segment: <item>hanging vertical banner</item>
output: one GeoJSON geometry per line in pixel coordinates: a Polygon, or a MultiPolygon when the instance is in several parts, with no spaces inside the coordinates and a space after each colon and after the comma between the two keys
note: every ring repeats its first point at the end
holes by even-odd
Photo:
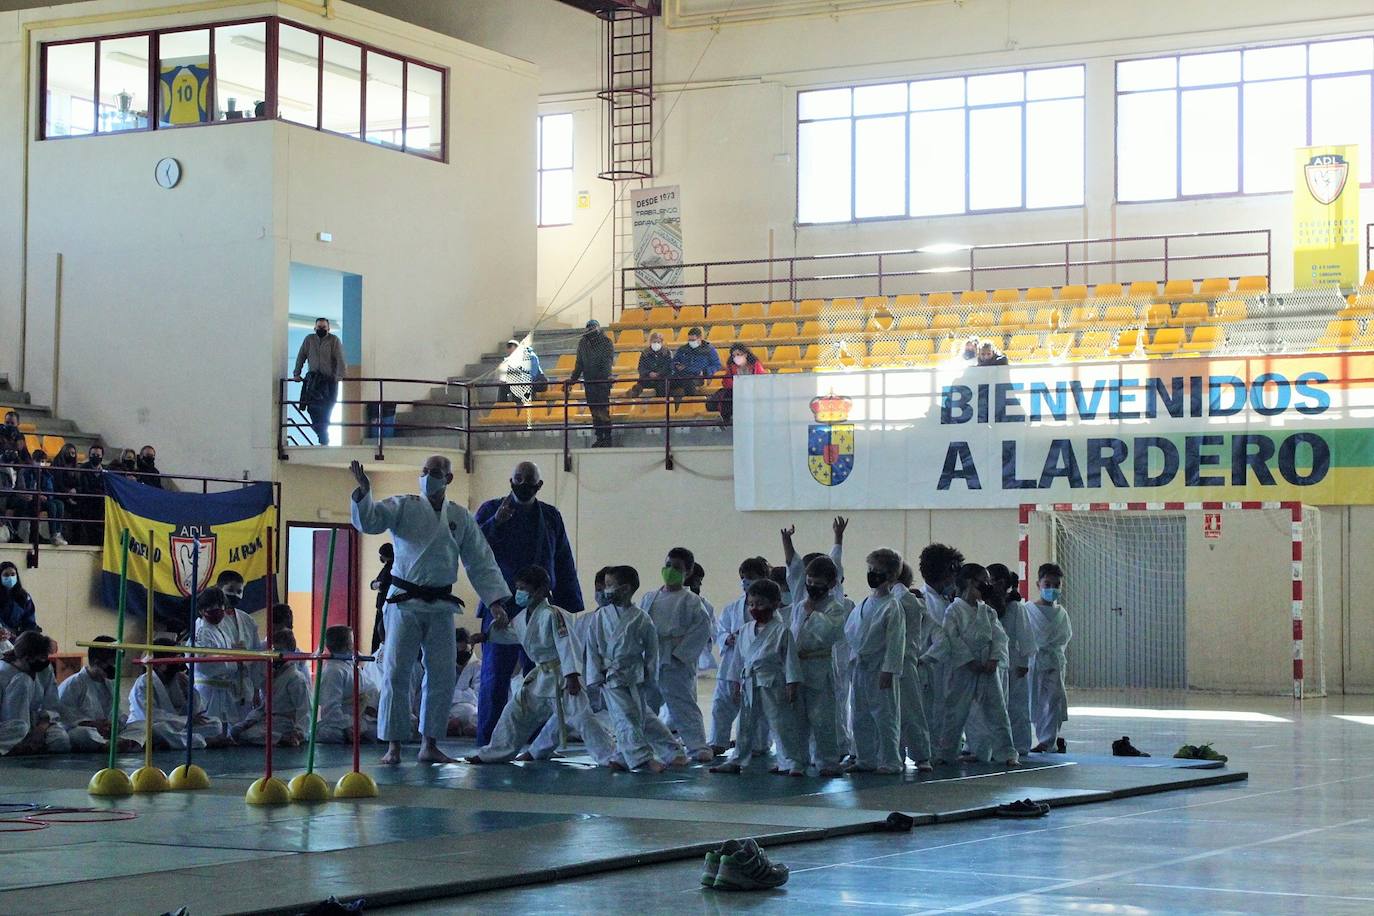
{"type": "Polygon", "coordinates": [[[1331,145],[1298,148],[1296,152],[1293,241],[1295,289],[1340,287],[1351,288],[1358,284],[1358,205],[1360,185],[1356,145],[1331,145]]]}
{"type": "Polygon", "coordinates": [[[682,277],[683,243],[681,228],[679,186],[669,186],[631,191],[635,276],[639,305],[647,307],[660,306],[682,307],[683,291],[679,285],[682,277]]]}

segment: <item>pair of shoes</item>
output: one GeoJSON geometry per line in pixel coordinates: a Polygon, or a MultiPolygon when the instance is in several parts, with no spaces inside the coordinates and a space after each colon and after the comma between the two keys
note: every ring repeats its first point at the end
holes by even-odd
{"type": "Polygon", "coordinates": [[[893,832],[909,832],[915,825],[914,817],[898,812],[892,812],[887,817],[885,821],[886,829],[893,832]]]}
{"type": "MultiPolygon", "coordinates": [[[[756,890],[777,888],[786,883],[790,873],[786,866],[772,863],[762,849],[751,839],[726,841],[716,853],[715,871],[711,886],[720,890],[756,890]]],[[[702,879],[703,886],[711,870],[711,857],[708,853],[702,879]]]]}
{"type": "Polygon", "coordinates": [[[1113,756],[1126,757],[1149,757],[1149,754],[1138,749],[1131,742],[1128,736],[1123,736],[1119,739],[1112,742],[1112,750],[1113,756]]]}
{"type": "Polygon", "coordinates": [[[729,750],[729,746],[712,746],[711,750],[716,757],[721,757],[726,755],[729,750]]]}
{"type": "Polygon", "coordinates": [[[1028,798],[997,806],[995,810],[996,816],[1006,818],[1037,818],[1045,816],[1049,813],[1050,807],[1046,804],[1038,803],[1028,798]]]}
{"type": "Polygon", "coordinates": [[[1056,741],[1055,752],[1062,754],[1066,752],[1067,748],[1065,739],[1059,737],[1056,741]]]}
{"type": "Polygon", "coordinates": [[[1192,759],[1227,763],[1228,757],[1215,751],[1210,742],[1200,745],[1183,745],[1173,757],[1180,759],[1192,759]]]}

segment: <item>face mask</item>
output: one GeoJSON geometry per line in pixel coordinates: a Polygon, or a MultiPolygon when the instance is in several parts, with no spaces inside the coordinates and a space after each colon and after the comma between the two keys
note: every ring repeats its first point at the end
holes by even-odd
{"type": "Polygon", "coordinates": [[[473,654],[470,650],[465,652],[459,652],[457,655],[457,663],[459,668],[465,667],[472,657],[473,654]]]}
{"type": "Polygon", "coordinates": [[[89,456],[89,463],[93,466],[98,466],[103,463],[103,454],[96,453],[89,456]]]}
{"type": "Polygon", "coordinates": [[[755,580],[752,580],[743,578],[740,580],[742,592],[747,594],[748,590],[755,580]]]}
{"type": "Polygon", "coordinates": [[[941,589],[940,593],[944,598],[952,600],[957,594],[957,589],[952,581],[941,589]]]}
{"type": "Polygon", "coordinates": [[[0,585],[2,585],[6,588],[12,589],[16,587],[18,583],[17,575],[5,575],[0,578],[0,585]]]}
{"type": "Polygon", "coordinates": [[[541,486],[541,484],[523,481],[518,483],[512,482],[511,487],[512,493],[519,502],[527,502],[535,497],[541,486]]]}
{"type": "Polygon", "coordinates": [[[240,606],[243,596],[226,592],[225,595],[226,605],[231,608],[237,608],[240,606]]]}
{"type": "Polygon", "coordinates": [[[595,591],[595,600],[598,607],[603,607],[612,603],[609,593],[603,589],[599,589],[595,591]]]}
{"type": "Polygon", "coordinates": [[[329,332],[328,328],[323,328],[315,327],[315,333],[317,337],[322,338],[326,336],[329,332]]]}
{"type": "Polygon", "coordinates": [[[99,668],[106,680],[112,680],[115,674],[115,667],[112,663],[111,665],[105,666],[99,668]]]}
{"type": "Polygon", "coordinates": [[[743,355],[737,355],[733,357],[733,363],[737,366],[741,367],[745,365],[748,359],[743,355]]]}
{"type": "Polygon", "coordinates": [[[513,597],[514,602],[516,606],[523,609],[528,607],[530,602],[530,596],[528,592],[522,589],[517,589],[513,597]]]}
{"type": "Polygon", "coordinates": [[[867,583],[871,589],[876,589],[886,583],[887,577],[881,573],[875,570],[869,570],[867,573],[867,583]]]}
{"type": "Polygon", "coordinates": [[[808,597],[814,601],[818,601],[825,597],[830,592],[830,588],[824,585],[808,584],[806,586],[806,590],[808,597]]]}
{"type": "Polygon", "coordinates": [[[784,606],[789,605],[793,603],[793,597],[790,590],[783,589],[781,592],[781,601],[784,606]]]}
{"type": "Polygon", "coordinates": [[[670,566],[664,566],[662,570],[662,579],[666,586],[673,587],[677,587],[682,585],[685,580],[685,574],[680,570],[670,566]]]}
{"type": "Polygon", "coordinates": [[[48,668],[50,664],[50,660],[45,658],[40,661],[30,661],[29,673],[36,676],[48,668]]]}
{"type": "Polygon", "coordinates": [[[655,352],[661,351],[663,346],[662,342],[653,342],[650,346],[651,350],[655,352]]]}
{"type": "Polygon", "coordinates": [[[145,456],[147,455],[139,457],[138,461],[145,466],[152,466],[155,462],[155,455],[151,456],[145,456]]]}
{"type": "Polygon", "coordinates": [[[699,348],[702,343],[698,340],[688,340],[688,346],[693,349],[699,348]]]}
{"type": "Polygon", "coordinates": [[[446,482],[443,477],[437,477],[427,474],[423,474],[420,479],[420,488],[423,495],[428,498],[432,498],[443,494],[446,488],[446,482]]]}
{"type": "Polygon", "coordinates": [[[1043,588],[1040,590],[1042,598],[1047,601],[1053,603],[1057,601],[1060,596],[1061,589],[1052,587],[1050,588],[1043,588]]]}

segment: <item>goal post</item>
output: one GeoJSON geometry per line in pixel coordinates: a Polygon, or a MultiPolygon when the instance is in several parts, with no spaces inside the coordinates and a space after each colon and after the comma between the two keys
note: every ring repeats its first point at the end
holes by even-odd
{"type": "Polygon", "coordinates": [[[1325,695],[1320,512],[1294,501],[1160,502],[1021,503],[1018,521],[1018,558],[1023,598],[1030,599],[1038,562],[1058,562],[1066,571],[1065,595],[1079,647],[1070,646],[1069,684],[1097,688],[1213,689],[1240,692],[1287,692],[1280,666],[1291,655],[1291,689],[1294,699],[1325,695]]]}

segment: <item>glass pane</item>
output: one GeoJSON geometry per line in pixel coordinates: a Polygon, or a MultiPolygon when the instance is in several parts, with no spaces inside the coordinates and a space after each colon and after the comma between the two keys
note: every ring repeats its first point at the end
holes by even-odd
{"type": "Polygon", "coordinates": [[[799,119],[804,120],[850,116],[851,110],[851,89],[845,88],[799,93],[798,98],[799,119]]]}
{"type": "Polygon", "coordinates": [[[1117,67],[1117,88],[1119,92],[1155,89],[1172,88],[1176,85],[1177,59],[1173,57],[1120,62],[1117,67]]]}
{"type": "Polygon", "coordinates": [[[1031,100],[1055,98],[1080,97],[1084,94],[1084,68],[1080,66],[1030,71],[1026,73],[1026,97],[1031,100]]]}
{"type": "Polygon", "coordinates": [[[1117,149],[1118,201],[1169,199],[1177,196],[1177,151],[1176,92],[1172,90],[1126,94],[1118,97],[1117,149]]]}
{"type": "Polygon", "coordinates": [[[540,224],[545,226],[570,224],[572,220],[573,194],[571,169],[560,169],[542,172],[540,178],[540,224]]]}
{"type": "Polygon", "coordinates": [[[798,173],[798,218],[800,222],[831,222],[851,220],[851,120],[839,120],[804,124],[799,127],[798,173]]]}
{"type": "Polygon", "coordinates": [[[1190,86],[1238,82],[1240,78],[1240,69],[1241,57],[1240,52],[1224,52],[1211,54],[1190,55],[1179,58],[1179,85],[1190,86]]]}
{"type": "Polygon", "coordinates": [[[573,146],[573,114],[557,114],[540,117],[540,158],[539,167],[543,169],[558,168],[568,168],[572,166],[573,146]]]}
{"type": "MultiPolygon", "coordinates": [[[[855,218],[905,215],[907,196],[905,184],[906,158],[906,117],[900,116],[860,120],[855,122],[855,208],[855,218]]],[[[905,103],[905,84],[901,84],[905,103]]]]}
{"type": "Polygon", "coordinates": [[[407,150],[437,157],[442,156],[444,114],[443,107],[443,73],[437,69],[407,62],[407,92],[405,146],[407,150]]]}
{"type": "Polygon", "coordinates": [[[125,38],[104,40],[100,42],[100,75],[99,132],[112,132],[147,128],[149,124],[148,88],[149,76],[149,38],[145,35],[125,38]]]}
{"type": "Polygon", "coordinates": [[[1244,87],[1243,157],[1244,191],[1248,193],[1292,190],[1295,148],[1306,145],[1306,80],[1300,78],[1248,84],[1244,87]]]}
{"type": "Polygon", "coordinates": [[[1017,106],[969,111],[969,210],[1022,207],[1022,109],[1017,106]]]}
{"type": "Polygon", "coordinates": [[[910,117],[910,215],[917,216],[961,213],[965,212],[965,111],[960,109],[913,113],[910,117]]]}
{"type": "Polygon", "coordinates": [[[1254,49],[1244,52],[1244,79],[1251,80],[1299,76],[1306,74],[1307,48],[1303,45],[1254,49]]]}
{"type": "Polygon", "coordinates": [[[266,82],[266,23],[249,23],[241,25],[216,28],[215,35],[216,120],[240,120],[265,116],[266,82]]]}
{"type": "Polygon", "coordinates": [[[908,108],[907,85],[903,83],[856,87],[853,92],[854,115],[866,115],[902,112],[908,108]]]}
{"type": "Polygon", "coordinates": [[[912,82],[909,87],[910,95],[910,105],[912,110],[930,110],[964,106],[965,87],[963,78],[946,79],[912,82]]]}
{"type": "Polygon", "coordinates": [[[982,75],[968,78],[967,83],[968,102],[970,106],[1005,102],[1020,101],[1024,98],[1024,74],[1019,72],[982,75]]]}
{"type": "Polygon", "coordinates": [[[1026,109],[1027,124],[1026,155],[1026,207],[1082,206],[1084,190],[1084,104],[1082,99],[1067,99],[1029,104],[1026,109]]]}
{"type": "Polygon", "coordinates": [[[1184,195],[1225,193],[1238,191],[1238,126],[1239,118],[1238,91],[1236,87],[1187,91],[1183,93],[1181,150],[1182,172],[1181,190],[1184,195]]]}
{"type": "Polygon", "coordinates": [[[1369,37],[1342,41],[1315,43],[1310,46],[1310,74],[1320,74],[1369,70],[1374,67],[1374,40],[1369,37]]]}
{"type": "Polygon", "coordinates": [[[163,33],[159,38],[159,117],[161,125],[170,126],[203,123],[210,121],[210,70],[208,29],[163,33]]]}
{"type": "Polygon", "coordinates": [[[371,51],[366,51],[366,113],[365,136],[368,142],[397,148],[401,147],[402,113],[402,87],[403,69],[401,60],[371,51]]]}
{"type": "Polygon", "coordinates": [[[1344,144],[1359,144],[1360,183],[1369,183],[1371,159],[1370,76],[1352,76],[1313,80],[1311,84],[1312,109],[1311,114],[1311,141],[1313,145],[1344,144]]]}
{"type": "Polygon", "coordinates": [[[320,39],[318,35],[283,23],[279,29],[278,106],[279,118],[317,128],[319,120],[318,108],[320,39]]]}
{"type": "Polygon", "coordinates": [[[326,37],[324,41],[323,104],[320,117],[322,129],[356,138],[361,138],[362,81],[361,77],[362,49],[358,46],[326,37]]]}
{"type": "Polygon", "coordinates": [[[46,116],[45,137],[85,135],[92,133],[95,127],[95,47],[93,41],[74,44],[49,46],[47,50],[46,99],[46,116]]]}

